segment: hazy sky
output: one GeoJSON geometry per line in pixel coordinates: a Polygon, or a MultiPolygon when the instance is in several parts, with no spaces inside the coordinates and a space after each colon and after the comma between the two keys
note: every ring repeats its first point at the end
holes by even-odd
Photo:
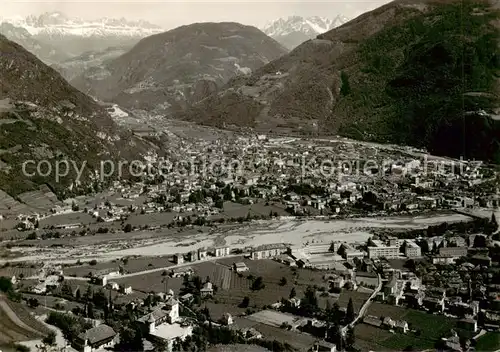
{"type": "Polygon", "coordinates": [[[55,2],[47,1],[28,1],[0,0],[0,17],[23,16],[31,14],[38,14],[48,11],[60,11],[72,17],[76,16],[89,19],[103,17],[124,17],[128,19],[143,19],[159,25],[167,29],[194,22],[221,21],[234,21],[246,24],[261,25],[270,20],[291,15],[312,16],[317,15],[334,19],[339,14],[352,18],[390,1],[387,0],[310,1],[306,0],[298,1],[271,1],[255,0],[250,2],[241,0],[223,1],[192,1],[188,0],[182,1],[163,0],[155,1],[116,1],[82,1],[68,0],[55,2]]]}

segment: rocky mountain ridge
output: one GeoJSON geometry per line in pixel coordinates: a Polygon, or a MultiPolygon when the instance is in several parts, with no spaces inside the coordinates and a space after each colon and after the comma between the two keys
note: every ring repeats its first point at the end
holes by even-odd
{"type": "MultiPolygon", "coordinates": [[[[71,57],[77,56],[89,51],[99,51],[104,50],[110,47],[123,46],[133,46],[141,39],[147,36],[163,32],[165,30],[160,27],[145,21],[128,21],[123,18],[119,19],[111,18],[102,18],[94,20],[86,20],[79,18],[71,18],[60,12],[48,12],[37,16],[32,15],[27,17],[5,18],[0,18],[0,23],[6,23],[18,28],[24,29],[34,40],[38,41],[41,45],[53,47],[71,57]]],[[[10,39],[16,41],[16,37],[3,33],[10,39]]],[[[23,45],[23,41],[18,43],[23,45]]]]}
{"type": "Polygon", "coordinates": [[[292,16],[277,19],[266,24],[262,29],[262,31],[282,44],[287,48],[292,49],[304,42],[332,29],[340,26],[349,21],[345,16],[339,15],[332,19],[316,16],[310,17],[292,16]]]}
{"type": "Polygon", "coordinates": [[[61,12],[47,12],[37,16],[31,15],[24,18],[20,17],[14,18],[0,18],[0,22],[6,22],[25,29],[33,36],[75,36],[84,37],[99,36],[103,37],[110,36],[114,36],[143,37],[164,31],[161,27],[142,20],[138,21],[129,21],[124,18],[117,19],[104,17],[93,20],[86,20],[79,18],[74,18],[67,16],[61,12]]]}

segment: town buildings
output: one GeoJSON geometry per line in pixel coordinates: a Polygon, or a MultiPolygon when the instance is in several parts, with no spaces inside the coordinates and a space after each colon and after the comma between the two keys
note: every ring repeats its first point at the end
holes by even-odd
{"type": "Polygon", "coordinates": [[[224,247],[217,247],[213,249],[214,256],[216,257],[220,257],[229,256],[230,254],[230,248],[228,247],[222,246],[224,247]]]}
{"type": "Polygon", "coordinates": [[[348,243],[342,243],[340,247],[338,252],[344,259],[349,260],[353,260],[357,258],[360,259],[364,258],[365,254],[364,252],[356,249],[350,244],[348,243]]]}
{"type": "Polygon", "coordinates": [[[410,258],[414,258],[421,257],[421,247],[412,240],[405,240],[404,247],[404,252],[406,257],[410,258]]]}
{"type": "Polygon", "coordinates": [[[107,348],[112,348],[116,342],[117,333],[109,326],[104,324],[101,324],[78,335],[78,336],[73,345],[74,348],[80,352],[93,352],[107,348]]]}
{"type": "Polygon", "coordinates": [[[144,332],[147,334],[148,338],[154,341],[157,340],[161,340],[166,344],[168,352],[172,352],[175,339],[179,339],[182,341],[188,336],[192,335],[193,329],[192,325],[183,323],[179,313],[179,302],[172,296],[167,300],[163,306],[158,307],[150,313],[147,314],[138,319],[138,323],[140,323],[144,332]]]}
{"type": "Polygon", "coordinates": [[[250,256],[251,259],[253,260],[268,259],[276,257],[288,251],[287,246],[283,244],[276,244],[274,245],[265,245],[252,249],[250,256]]]}
{"type": "Polygon", "coordinates": [[[383,257],[389,259],[398,258],[400,254],[400,247],[396,245],[385,245],[382,241],[378,240],[374,240],[370,239],[368,246],[368,255],[370,259],[379,258],[383,257]]]}

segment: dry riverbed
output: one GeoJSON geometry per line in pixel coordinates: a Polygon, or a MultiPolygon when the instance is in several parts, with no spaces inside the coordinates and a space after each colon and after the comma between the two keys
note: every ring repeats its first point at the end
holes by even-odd
{"type": "Polygon", "coordinates": [[[287,219],[258,221],[236,226],[224,226],[215,230],[203,229],[188,229],[181,231],[175,230],[153,232],[149,231],[138,231],[130,233],[111,234],[56,240],[50,240],[32,247],[14,247],[10,250],[20,255],[19,257],[8,261],[48,261],[64,263],[95,259],[100,261],[116,259],[127,256],[162,256],[194,250],[199,248],[226,245],[232,248],[241,248],[268,244],[285,243],[293,245],[301,245],[307,243],[328,243],[332,241],[363,242],[371,235],[369,230],[382,228],[393,229],[412,229],[423,228],[445,222],[453,222],[469,220],[467,216],[454,213],[439,213],[422,216],[410,217],[361,218],[338,220],[305,220],[287,219]]]}

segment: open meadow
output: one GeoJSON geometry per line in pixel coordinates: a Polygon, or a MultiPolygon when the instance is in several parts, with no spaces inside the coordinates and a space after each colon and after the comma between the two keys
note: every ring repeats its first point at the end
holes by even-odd
{"type": "Polygon", "coordinates": [[[490,352],[497,351],[500,349],[500,332],[487,332],[487,333],[479,338],[476,343],[476,351],[486,352],[490,352]]]}
{"type": "Polygon", "coordinates": [[[384,329],[365,324],[358,324],[355,328],[356,343],[361,347],[378,351],[400,351],[410,346],[417,346],[423,349],[432,349],[437,341],[442,337],[450,333],[451,329],[455,328],[457,322],[456,319],[451,318],[440,315],[429,314],[425,312],[401,307],[373,302],[370,306],[366,314],[379,317],[390,317],[394,320],[405,320],[408,324],[411,331],[406,334],[398,333],[392,333],[384,329]]]}

